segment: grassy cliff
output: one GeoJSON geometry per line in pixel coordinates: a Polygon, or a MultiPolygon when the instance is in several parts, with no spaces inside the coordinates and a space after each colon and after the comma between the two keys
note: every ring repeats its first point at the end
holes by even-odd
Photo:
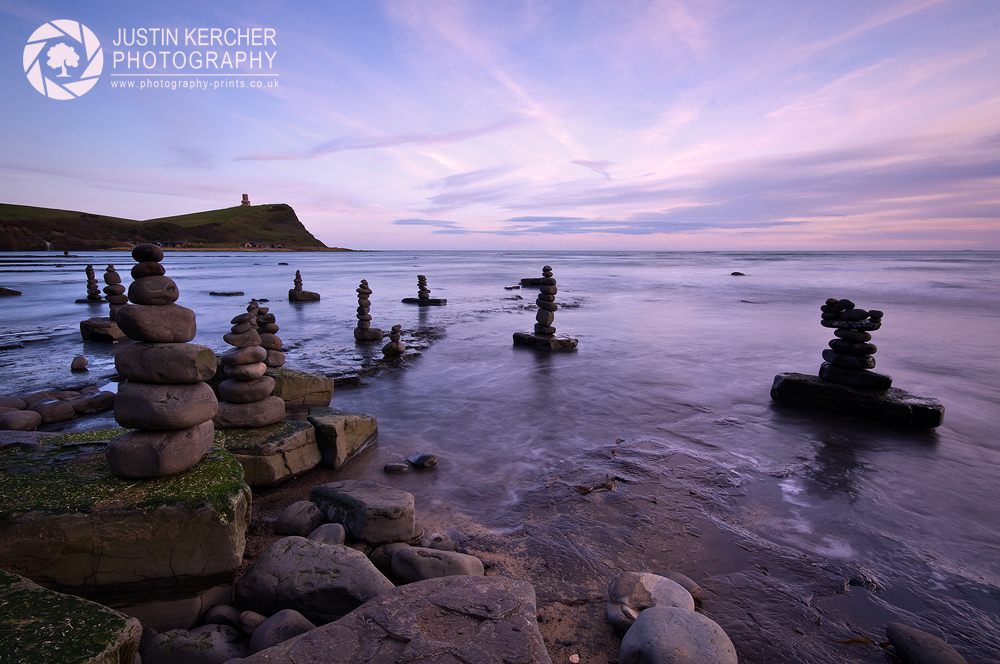
{"type": "Polygon", "coordinates": [[[298,219],[293,209],[287,204],[243,206],[140,221],[72,211],[5,204],[0,204],[0,251],[44,251],[48,240],[52,249],[73,251],[123,249],[140,242],[155,242],[184,249],[234,249],[250,244],[259,248],[277,248],[318,251],[341,250],[327,247],[307,230],[298,219]]]}

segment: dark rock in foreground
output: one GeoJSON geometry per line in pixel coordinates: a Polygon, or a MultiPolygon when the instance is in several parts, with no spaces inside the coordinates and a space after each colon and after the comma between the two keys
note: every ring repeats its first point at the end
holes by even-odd
{"type": "Polygon", "coordinates": [[[451,662],[551,664],[536,622],[535,591],[529,583],[504,577],[458,576],[432,579],[394,589],[368,602],[340,620],[330,623],[247,658],[242,664],[305,664],[309,662],[451,662]]]}
{"type": "Polygon", "coordinates": [[[886,633],[896,652],[897,656],[906,664],[965,664],[966,658],[962,656],[953,648],[940,638],[912,627],[899,623],[889,623],[886,629],[886,633]]]}
{"type": "Polygon", "coordinates": [[[550,350],[572,350],[577,348],[578,344],[578,339],[563,336],[545,335],[537,335],[530,333],[517,332],[513,334],[513,341],[514,345],[519,345],[530,346],[550,350]]]}
{"type": "Polygon", "coordinates": [[[897,388],[881,391],[869,390],[828,382],[819,377],[790,372],[776,375],[770,393],[776,403],[835,411],[896,425],[917,428],[931,428],[939,426],[943,422],[944,407],[938,399],[918,396],[897,388]]]}
{"type": "Polygon", "coordinates": [[[119,327],[115,321],[108,317],[98,317],[84,320],[80,322],[80,327],[81,335],[84,341],[108,341],[113,342],[126,338],[125,334],[119,327]]]}

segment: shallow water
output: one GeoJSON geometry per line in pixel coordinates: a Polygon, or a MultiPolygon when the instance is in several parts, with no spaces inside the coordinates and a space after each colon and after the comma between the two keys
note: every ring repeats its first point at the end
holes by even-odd
{"type": "MultiPolygon", "coordinates": [[[[1000,359],[995,351],[1000,311],[1000,254],[983,252],[919,253],[617,253],[380,252],[305,254],[286,253],[168,254],[163,263],[181,290],[179,303],[198,312],[198,342],[223,351],[222,335],[250,297],[267,298],[288,352],[287,366],[330,375],[350,374],[379,356],[378,345],[357,345],[352,337],[358,280],[365,277],[373,290],[373,325],[386,329],[397,323],[422,354],[364,378],[360,387],[338,388],[332,405],[378,415],[381,451],[401,455],[426,448],[441,457],[433,488],[441,500],[498,533],[516,530],[540,486],[617,473],[624,490],[642,474],[662,476],[664,455],[683,451],[715,470],[717,491],[699,494],[705,513],[746,545],[785,560],[804,559],[828,568],[852,567],[858,586],[828,609],[857,624],[892,618],[945,634],[968,658],[1000,656],[1000,502],[995,494],[1000,461],[1000,359]],[[947,408],[943,426],[931,432],[901,431],[849,418],[790,410],[772,405],[768,391],[776,372],[816,373],[831,332],[819,325],[819,305],[831,295],[885,311],[884,327],[873,334],[878,365],[901,389],[941,399],[947,408]],[[553,266],[559,289],[555,327],[581,341],[577,352],[551,354],[511,346],[511,332],[529,330],[534,322],[533,289],[504,290],[524,277],[539,277],[542,264],[553,266]],[[416,294],[416,274],[426,274],[433,296],[449,299],[445,307],[420,308],[399,302],[416,294]],[[290,304],[285,295],[298,268],[306,288],[323,294],[319,303],[290,304]],[[238,291],[247,297],[210,297],[209,291],[238,291]],[[628,459],[629,472],[607,460],[628,459]]],[[[112,346],[79,341],[78,321],[106,313],[106,307],[72,303],[85,294],[84,264],[115,261],[127,284],[131,259],[120,253],[60,258],[43,254],[0,254],[0,285],[23,291],[21,298],[6,298],[0,338],[3,394],[80,382],[67,368],[74,354],[91,358],[90,380],[113,375],[112,346]]],[[[803,582],[788,579],[786,591],[809,593],[803,582]]]]}

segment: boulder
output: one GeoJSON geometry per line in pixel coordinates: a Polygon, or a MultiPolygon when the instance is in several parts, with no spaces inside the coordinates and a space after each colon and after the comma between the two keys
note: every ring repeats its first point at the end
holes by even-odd
{"type": "Polygon", "coordinates": [[[250,641],[250,651],[255,653],[278,644],[298,635],[315,629],[316,625],[311,622],[300,613],[292,609],[283,609],[269,618],[254,631],[250,641]]]}
{"type": "Polygon", "coordinates": [[[0,429],[23,431],[32,431],[42,424],[42,416],[33,410],[21,410],[19,411],[12,411],[0,414],[0,429]]]}
{"type": "Polygon", "coordinates": [[[189,384],[207,381],[213,377],[216,371],[216,357],[211,349],[202,345],[182,343],[136,343],[123,347],[115,353],[115,368],[120,375],[129,380],[141,383],[164,384],[189,384]]]}
{"type": "Polygon", "coordinates": [[[259,613],[252,611],[243,611],[240,615],[240,628],[246,635],[251,636],[267,619],[267,617],[259,613]]]}
{"type": "Polygon", "coordinates": [[[239,428],[257,428],[278,423],[285,418],[285,403],[278,397],[270,396],[255,402],[235,404],[223,401],[218,403],[218,410],[213,420],[218,428],[224,429],[239,428]]]}
{"type": "Polygon", "coordinates": [[[81,336],[84,341],[97,341],[112,342],[127,338],[126,334],[120,329],[116,322],[109,317],[97,317],[84,320],[80,322],[80,328],[81,336]]]}
{"type": "Polygon", "coordinates": [[[154,635],[142,648],[142,664],[176,664],[180,662],[187,664],[223,664],[229,660],[246,656],[250,653],[244,642],[244,635],[232,627],[226,625],[212,624],[191,630],[175,629],[154,635]]]}
{"type": "Polygon", "coordinates": [[[235,366],[262,362],[266,359],[267,351],[259,346],[249,346],[247,347],[231,349],[219,356],[222,365],[235,366]]]}
{"type": "Polygon", "coordinates": [[[214,442],[214,426],[211,420],[190,428],[171,431],[149,430],[133,430],[117,436],[111,440],[104,452],[111,472],[119,477],[145,479],[165,477],[185,471],[196,465],[212,447],[214,442]]]}
{"type": "Polygon", "coordinates": [[[75,356],[71,362],[71,371],[76,372],[83,371],[87,370],[87,367],[89,363],[88,359],[84,355],[75,356]]]}
{"type": "Polygon", "coordinates": [[[175,283],[171,278],[161,275],[155,275],[136,279],[129,285],[128,292],[129,301],[138,305],[171,305],[179,298],[179,291],[175,283]]]}
{"type": "Polygon", "coordinates": [[[254,429],[225,429],[218,432],[218,438],[243,466],[246,481],[251,487],[271,485],[313,469],[319,464],[320,454],[317,448],[314,429],[308,422],[290,420],[254,429]]]}
{"type": "Polygon", "coordinates": [[[196,335],[195,313],[190,309],[176,304],[156,305],[129,304],[121,307],[115,314],[115,320],[121,330],[129,338],[139,341],[158,343],[182,343],[191,341],[196,335]]]}
{"type": "Polygon", "coordinates": [[[657,606],[642,611],[623,638],[619,653],[619,664],[738,664],[736,651],[729,638],[719,625],[705,616],[683,608],[657,606]]]}
{"type": "MultiPolygon", "coordinates": [[[[324,523],[313,530],[307,535],[307,539],[319,542],[324,544],[339,545],[344,544],[346,537],[346,531],[342,524],[330,524],[324,523]]],[[[385,569],[379,568],[384,574],[385,569]]]]}
{"type": "Polygon", "coordinates": [[[35,446],[0,446],[0,468],[19,468],[19,473],[0,472],[0,532],[0,566],[46,586],[91,599],[139,618],[145,626],[159,630],[192,627],[208,607],[228,600],[234,572],[242,562],[251,495],[236,459],[220,446],[213,447],[200,464],[183,473],[154,481],[141,482],[112,475],[104,456],[104,441],[86,443],[102,435],[108,440],[121,430],[43,436],[35,446]]]}
{"type": "Polygon", "coordinates": [[[606,604],[606,618],[613,627],[621,633],[629,629],[641,611],[656,606],[664,606],[680,608],[690,611],[696,610],[694,600],[690,592],[674,581],[659,575],[644,573],[624,572],[616,577],[612,583],[609,592],[609,598],[606,604]]]}
{"type": "Polygon", "coordinates": [[[365,480],[346,480],[317,486],[312,489],[309,499],[320,507],[329,522],[341,523],[354,538],[373,544],[409,540],[414,536],[415,526],[414,500],[412,494],[392,487],[365,480]]]}
{"type": "MultiPolygon", "coordinates": [[[[271,394],[283,399],[286,404],[308,409],[315,406],[329,406],[334,390],[334,380],[327,377],[289,369],[269,367],[264,375],[272,377],[275,381],[275,386],[271,394]]],[[[266,360],[266,350],[265,355],[260,361],[266,360]]]]}
{"type": "MultiPolygon", "coordinates": [[[[315,504],[309,501],[298,501],[285,509],[279,516],[274,525],[274,533],[280,535],[296,535],[306,537],[325,522],[325,515],[315,504]]],[[[336,544],[343,544],[343,539],[336,544]]]]}
{"type": "Polygon", "coordinates": [[[115,392],[99,391],[95,393],[83,395],[65,400],[66,403],[71,405],[77,414],[90,414],[107,411],[113,408],[115,396],[115,392]]]}
{"type": "Polygon", "coordinates": [[[428,548],[407,546],[398,548],[393,552],[391,560],[391,569],[394,576],[402,583],[410,583],[438,577],[463,575],[468,576],[481,576],[485,573],[483,563],[477,558],[471,555],[428,548]]]}
{"type": "Polygon", "coordinates": [[[218,410],[218,403],[212,390],[206,383],[184,384],[156,384],[127,381],[119,385],[115,401],[115,419],[122,427],[164,430],[173,430],[190,428],[212,419],[218,410]]]}
{"type": "Polygon", "coordinates": [[[433,579],[396,588],[372,600],[342,619],[322,626],[249,657],[241,664],[302,664],[306,662],[337,662],[357,664],[380,662],[472,662],[478,664],[552,664],[537,626],[535,592],[528,582],[496,576],[485,577],[458,576],[433,579]]]}
{"type": "Polygon", "coordinates": [[[236,606],[269,615],[286,608],[294,609],[315,623],[322,624],[343,616],[364,603],[393,588],[393,584],[373,566],[364,555],[348,547],[323,544],[300,537],[292,536],[274,542],[251,566],[235,586],[236,606]]]}
{"type": "Polygon", "coordinates": [[[377,418],[373,415],[347,412],[327,407],[314,407],[309,409],[307,418],[316,430],[317,445],[321,453],[323,466],[337,468],[342,467],[348,459],[370,444],[377,440],[378,430],[377,418]]]}
{"type": "Polygon", "coordinates": [[[0,407],[6,407],[17,410],[24,410],[27,406],[25,401],[16,397],[0,397],[0,407]]]}
{"type": "Polygon", "coordinates": [[[274,388],[275,383],[274,379],[265,375],[255,380],[247,381],[232,379],[222,381],[218,387],[219,400],[235,404],[261,401],[269,396],[274,388]]]}
{"type": "Polygon", "coordinates": [[[0,651],[0,656],[4,661],[31,663],[79,662],[89,664],[108,664],[131,663],[135,657],[143,629],[138,620],[91,601],[49,590],[17,575],[0,570],[0,651]]]}
{"type": "Polygon", "coordinates": [[[76,411],[72,405],[57,399],[49,399],[33,403],[29,408],[41,415],[42,420],[42,424],[49,424],[64,421],[72,418],[76,416],[76,411]]]}
{"type": "Polygon", "coordinates": [[[267,365],[263,362],[246,364],[234,366],[222,365],[224,374],[226,378],[249,381],[258,379],[262,377],[267,369],[267,365]]]}
{"type": "Polygon", "coordinates": [[[898,657],[906,664],[965,664],[966,658],[961,655],[952,647],[939,637],[900,623],[889,623],[886,628],[887,637],[893,646],[898,657]]]}

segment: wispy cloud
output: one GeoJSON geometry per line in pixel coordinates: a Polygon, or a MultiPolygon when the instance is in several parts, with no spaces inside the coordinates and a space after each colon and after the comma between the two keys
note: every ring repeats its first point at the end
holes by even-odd
{"type": "Polygon", "coordinates": [[[612,179],[607,170],[614,162],[603,160],[592,161],[575,159],[570,161],[571,163],[582,166],[604,176],[609,181],[612,179]]]}
{"type": "Polygon", "coordinates": [[[412,218],[408,219],[398,219],[391,222],[395,225],[414,226],[430,226],[444,229],[464,231],[456,222],[441,220],[412,218]]]}

